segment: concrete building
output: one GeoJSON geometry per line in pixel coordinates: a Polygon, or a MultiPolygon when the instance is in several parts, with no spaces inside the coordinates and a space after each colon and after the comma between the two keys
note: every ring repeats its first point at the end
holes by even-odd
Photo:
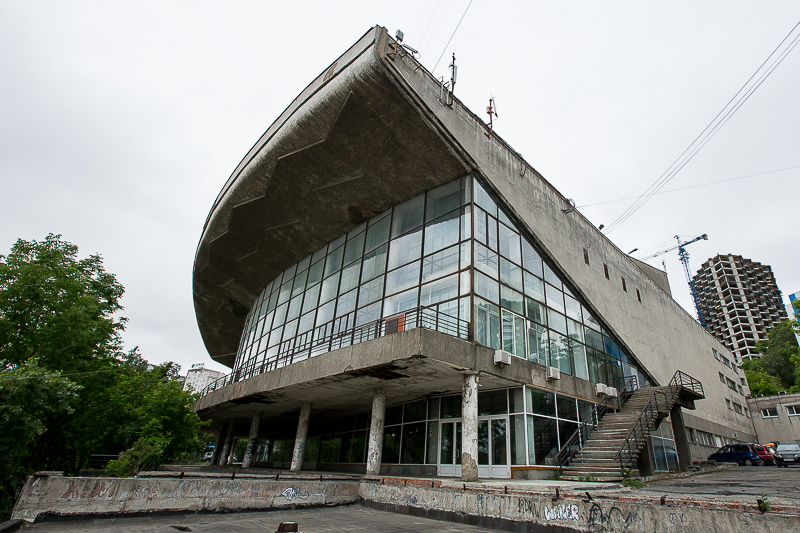
{"type": "Polygon", "coordinates": [[[800,393],[766,396],[758,395],[754,397],[749,397],[747,401],[751,412],[754,429],[758,443],[800,443],[800,393]]]}
{"type": "Polygon", "coordinates": [[[635,391],[644,398],[631,419],[641,426],[640,438],[614,437],[628,459],[610,454],[611,471],[629,463],[643,471],[674,468],[708,456],[715,440],[754,440],[743,397],[748,391],[729,353],[669,296],[665,273],[630,258],[605,237],[562,195],[382,29],[376,26],[334,62],[297,97],[250,150],[223,187],[208,216],[193,266],[195,307],[201,334],[212,359],[233,368],[230,374],[209,386],[194,408],[218,436],[214,460],[225,466],[236,438],[249,439],[243,464],[357,472],[505,478],[546,477],[578,451],[591,450],[590,430],[607,422],[603,406],[635,391]],[[712,446],[695,438],[711,435],[712,446]]]}
{"type": "Polygon", "coordinates": [[[183,390],[195,392],[200,392],[204,389],[211,383],[224,376],[225,373],[205,368],[203,364],[195,364],[187,371],[187,375],[184,380],[183,390]]]}
{"type": "Polygon", "coordinates": [[[777,286],[771,267],[736,255],[727,254],[714,257],[705,262],[693,278],[699,297],[699,307],[706,321],[706,328],[733,353],[736,362],[759,355],[754,346],[758,340],[769,338],[767,332],[774,326],[788,318],[781,294],[777,286]]]}

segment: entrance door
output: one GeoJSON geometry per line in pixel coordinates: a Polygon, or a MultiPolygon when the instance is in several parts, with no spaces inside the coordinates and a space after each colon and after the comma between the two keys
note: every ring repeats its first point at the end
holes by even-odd
{"type": "Polygon", "coordinates": [[[439,449],[438,476],[444,476],[461,477],[461,440],[462,432],[460,420],[449,419],[440,421],[439,436],[439,449]]]}
{"type": "Polygon", "coordinates": [[[478,474],[480,478],[510,478],[508,420],[507,416],[483,417],[478,420],[478,474]]]}

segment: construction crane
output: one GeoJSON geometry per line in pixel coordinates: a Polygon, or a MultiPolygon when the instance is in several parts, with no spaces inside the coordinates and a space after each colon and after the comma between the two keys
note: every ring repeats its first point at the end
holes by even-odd
{"type": "Polygon", "coordinates": [[[678,250],[680,260],[683,264],[685,273],[690,289],[692,298],[699,322],[705,329],[706,325],[703,314],[700,308],[698,294],[690,272],[689,261],[689,254],[685,248],[688,245],[701,240],[708,240],[707,234],[704,234],[686,241],[681,241],[680,236],[676,235],[675,237],[679,244],[639,259],[642,261],[648,260],[676,249],[678,250]]]}

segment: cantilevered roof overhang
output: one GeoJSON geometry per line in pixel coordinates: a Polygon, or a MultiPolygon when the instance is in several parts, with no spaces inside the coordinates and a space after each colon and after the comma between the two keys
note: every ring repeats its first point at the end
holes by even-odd
{"type": "Polygon", "coordinates": [[[207,219],[196,253],[193,278],[194,305],[201,334],[212,359],[232,367],[245,318],[255,298],[280,272],[371,217],[436,186],[463,175],[476,167],[468,154],[463,151],[427,107],[386,63],[393,61],[385,28],[374,27],[303,91],[252,148],[223,187],[207,219]]]}

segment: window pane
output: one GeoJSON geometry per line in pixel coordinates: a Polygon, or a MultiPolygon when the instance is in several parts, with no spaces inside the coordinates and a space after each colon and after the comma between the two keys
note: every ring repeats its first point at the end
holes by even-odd
{"type": "Polygon", "coordinates": [[[568,336],[573,340],[583,343],[584,342],[583,327],[581,324],[570,319],[567,319],[568,332],[568,336]]]}
{"type": "Polygon", "coordinates": [[[510,429],[511,457],[511,465],[526,465],[525,429],[525,419],[524,415],[510,416],[510,429]]]}
{"type": "Polygon", "coordinates": [[[452,275],[452,276],[435,281],[422,286],[420,292],[420,306],[428,306],[446,300],[458,297],[458,275],[452,275]]]}
{"type": "Polygon", "coordinates": [[[524,272],[524,290],[525,294],[538,301],[545,302],[544,285],[543,281],[527,272],[524,272]]]}
{"type": "Polygon", "coordinates": [[[341,317],[355,309],[356,300],[357,296],[357,290],[353,290],[340,296],[337,301],[337,305],[336,316],[341,317]]]}
{"type": "Polygon", "coordinates": [[[544,265],[544,280],[553,285],[560,290],[562,289],[562,282],[558,276],[546,262],[544,265]]]}
{"type": "Polygon", "coordinates": [[[414,232],[394,240],[390,242],[389,251],[388,268],[391,269],[409,262],[420,258],[422,246],[422,232],[421,229],[414,232]]]}
{"type": "Polygon", "coordinates": [[[326,259],[326,263],[325,267],[324,276],[326,277],[341,268],[342,261],[344,249],[343,247],[339,247],[331,252],[326,259]]]}
{"type": "Polygon", "coordinates": [[[358,286],[361,267],[361,262],[356,262],[346,267],[341,271],[341,282],[339,291],[342,293],[346,292],[358,286]]]}
{"type": "Polygon", "coordinates": [[[305,285],[308,273],[307,271],[303,271],[302,273],[298,274],[294,281],[292,291],[292,297],[296,296],[302,293],[305,289],[305,285]]]}
{"type": "Polygon", "coordinates": [[[491,217],[488,217],[487,222],[487,243],[488,247],[494,251],[498,251],[497,234],[497,227],[498,225],[497,220],[491,217]]]}
{"type": "Polygon", "coordinates": [[[555,330],[564,335],[567,335],[566,321],[566,317],[562,315],[551,309],[548,309],[548,324],[550,328],[555,330]]]}
{"type": "Polygon", "coordinates": [[[359,233],[346,244],[343,263],[348,264],[362,256],[365,237],[365,233],[363,231],[359,233]]]}
{"type": "Polygon", "coordinates": [[[318,297],[320,289],[320,285],[318,284],[313,287],[307,290],[305,296],[302,309],[302,313],[306,313],[312,311],[317,305],[318,301],[318,297]]]}
{"type": "Polygon", "coordinates": [[[327,246],[323,246],[323,247],[313,254],[312,259],[311,258],[312,263],[315,263],[324,258],[327,252],[327,246]]]}
{"type": "Polygon", "coordinates": [[[394,207],[392,217],[393,217],[391,234],[392,238],[396,237],[422,225],[424,212],[424,195],[420,195],[404,203],[394,207]]]}
{"type": "Polygon", "coordinates": [[[383,295],[384,278],[380,277],[361,286],[359,293],[358,306],[361,307],[381,299],[383,295]]]}
{"type": "Polygon", "coordinates": [[[383,316],[386,317],[394,315],[417,307],[418,288],[414,288],[409,290],[392,296],[387,296],[384,300],[384,307],[383,316]]]}
{"type": "Polygon", "coordinates": [[[497,208],[495,203],[477,180],[473,180],[473,187],[475,199],[475,203],[491,214],[496,216],[497,212],[497,208]]]}
{"type": "Polygon", "coordinates": [[[474,247],[475,259],[475,267],[481,270],[494,279],[499,279],[498,260],[498,255],[482,245],[476,242],[474,247]]]}
{"type": "Polygon", "coordinates": [[[503,224],[499,224],[499,253],[503,256],[518,264],[521,264],[520,236],[513,230],[503,224]]]}
{"type": "Polygon", "coordinates": [[[386,268],[387,252],[387,245],[383,245],[377,249],[365,254],[363,261],[362,282],[373,278],[384,273],[386,268]]]}
{"type": "Polygon", "coordinates": [[[562,292],[549,284],[545,284],[546,289],[546,293],[547,301],[546,299],[547,306],[560,312],[561,313],[565,313],[564,300],[564,296],[562,292]]]}
{"type": "Polygon", "coordinates": [[[360,326],[380,319],[381,311],[381,302],[376,302],[373,304],[358,310],[356,314],[356,326],[360,326]]]}
{"type": "Polygon", "coordinates": [[[484,297],[494,303],[499,303],[499,283],[476,271],[474,283],[475,293],[484,297]]]}
{"type": "Polygon", "coordinates": [[[528,337],[528,359],[532,362],[545,366],[548,366],[549,339],[548,330],[542,326],[535,324],[529,324],[528,337]]]}
{"type": "Polygon", "coordinates": [[[319,282],[322,278],[324,263],[323,261],[318,261],[312,265],[309,271],[308,278],[308,284],[309,286],[319,282]]]}
{"type": "Polygon", "coordinates": [[[420,261],[412,263],[388,273],[386,277],[386,293],[391,294],[420,284],[419,283],[420,261]]]}
{"type": "Polygon", "coordinates": [[[285,302],[290,298],[291,294],[292,284],[292,280],[290,280],[281,285],[278,301],[278,305],[279,305],[285,302]]]}
{"type": "Polygon", "coordinates": [[[425,446],[425,433],[426,423],[421,423],[403,425],[402,440],[402,448],[401,463],[406,464],[422,464],[424,460],[425,446]]]}
{"type": "Polygon", "coordinates": [[[475,301],[475,341],[484,346],[496,349],[500,349],[500,329],[499,310],[497,306],[476,298],[475,301]]]}
{"type": "Polygon", "coordinates": [[[542,260],[540,256],[526,239],[522,239],[523,263],[524,268],[541,278],[543,277],[542,260]]]}
{"type": "Polygon", "coordinates": [[[505,414],[508,413],[507,394],[506,389],[491,391],[479,392],[478,397],[478,416],[505,414]]]}
{"type": "Polygon", "coordinates": [[[483,244],[487,244],[487,216],[485,212],[479,208],[476,208],[474,217],[475,223],[475,239],[483,244]]]}
{"type": "Polygon", "coordinates": [[[459,241],[459,212],[455,211],[426,224],[425,231],[425,239],[424,252],[426,255],[456,243],[459,241]]]}
{"type": "Polygon", "coordinates": [[[500,260],[500,281],[504,282],[519,291],[523,291],[523,275],[522,277],[523,270],[518,266],[501,257],[500,260]]]}
{"type": "Polygon", "coordinates": [[[430,221],[455,209],[460,207],[461,191],[460,179],[430,190],[427,194],[426,220],[430,221]]]}
{"type": "Polygon", "coordinates": [[[301,309],[302,295],[292,299],[289,304],[287,315],[287,321],[293,320],[299,316],[301,309]]]}
{"type": "Polygon", "coordinates": [[[559,368],[561,372],[568,374],[572,374],[572,366],[570,360],[568,343],[566,337],[557,333],[550,331],[550,365],[559,368]]]}
{"type": "Polygon", "coordinates": [[[581,306],[579,302],[574,298],[565,294],[564,298],[565,302],[567,316],[577,321],[581,321],[581,306]]]}
{"type": "Polygon", "coordinates": [[[327,278],[323,281],[322,285],[320,301],[324,303],[325,302],[333,298],[338,294],[339,272],[338,272],[333,275],[327,278]]]}
{"type": "Polygon", "coordinates": [[[560,395],[557,395],[558,418],[565,419],[573,421],[577,421],[577,413],[576,400],[577,399],[560,395]]]}
{"type": "Polygon", "coordinates": [[[317,313],[316,326],[320,326],[328,322],[333,319],[333,315],[335,303],[335,300],[323,305],[318,308],[317,313]]]}
{"type": "Polygon", "coordinates": [[[544,309],[545,309],[543,305],[535,301],[530,298],[526,297],[525,302],[526,306],[525,307],[526,312],[525,314],[528,319],[533,321],[537,323],[546,325],[546,321],[544,309]]]}
{"type": "Polygon", "coordinates": [[[574,375],[579,378],[587,380],[589,379],[588,370],[585,347],[574,340],[570,339],[569,343],[572,360],[574,364],[574,375]]]}
{"type": "Polygon", "coordinates": [[[555,397],[554,393],[545,391],[531,387],[526,387],[527,412],[530,413],[553,417],[556,417],[555,397]]]}
{"type": "Polygon", "coordinates": [[[469,204],[461,209],[461,240],[465,240],[471,237],[472,226],[471,207],[469,204]]]}
{"type": "Polygon", "coordinates": [[[523,295],[504,286],[501,286],[501,305],[506,308],[511,310],[521,315],[524,313],[523,304],[523,295]]]}
{"type": "Polygon", "coordinates": [[[367,231],[365,247],[365,252],[370,251],[387,242],[388,240],[390,228],[390,224],[391,216],[385,216],[384,218],[374,223],[367,231]]]}
{"type": "Polygon", "coordinates": [[[459,246],[453,246],[451,247],[423,258],[422,265],[422,283],[456,272],[459,266],[459,246]]]}

